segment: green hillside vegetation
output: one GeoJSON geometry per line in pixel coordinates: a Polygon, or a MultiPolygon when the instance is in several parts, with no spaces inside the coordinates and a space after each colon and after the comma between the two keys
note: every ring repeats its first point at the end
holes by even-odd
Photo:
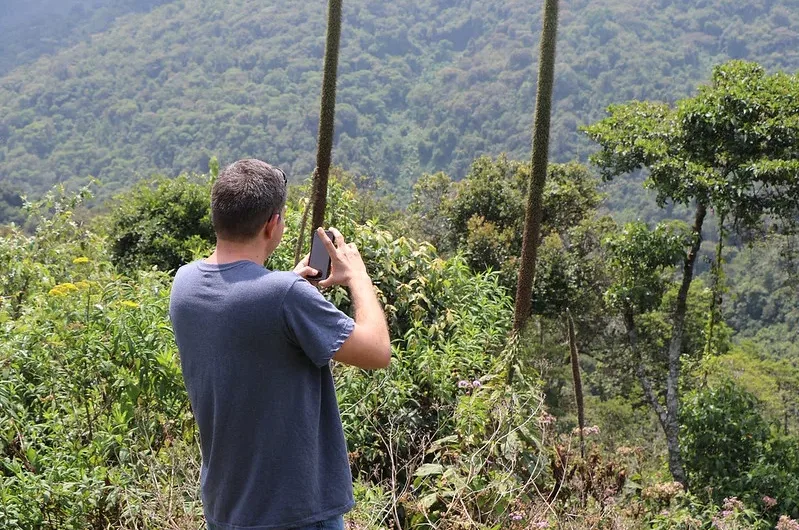
{"type": "Polygon", "coordinates": [[[796,236],[779,236],[775,235],[744,248],[732,257],[726,272],[728,291],[725,295],[726,320],[739,332],[739,337],[751,339],[775,354],[788,359],[799,360],[799,290],[799,279],[796,260],[796,236]]]}
{"type": "Polygon", "coordinates": [[[92,35],[106,30],[119,16],[130,13],[142,13],[169,0],[6,0],[0,6],[0,76],[19,66],[31,63],[43,55],[51,55],[80,42],[89,40],[92,35]]]}
{"type": "MultiPolygon", "coordinates": [[[[281,164],[296,182],[312,172],[325,26],[324,2],[170,1],[147,12],[120,17],[104,32],[92,35],[118,13],[149,8],[160,2],[120,2],[99,11],[74,11],[69,33],[82,36],[74,46],[7,73],[0,82],[0,181],[11,183],[21,192],[39,195],[59,181],[78,185],[91,175],[104,182],[103,197],[157,171],[173,176],[185,170],[206,171],[209,158],[217,154],[223,164],[245,156],[258,156],[281,164]]],[[[459,180],[477,155],[507,153],[514,159],[525,159],[529,150],[540,9],[536,3],[492,0],[465,6],[443,0],[389,3],[346,3],[343,24],[334,161],[352,171],[391,183],[401,199],[410,199],[410,184],[424,172],[444,171],[459,180]]],[[[562,7],[551,149],[555,162],[584,159],[592,148],[576,129],[599,118],[608,104],[636,98],[672,101],[691,92],[709,74],[711,66],[733,56],[756,60],[770,69],[799,69],[799,12],[795,0],[751,3],[647,0],[634,6],[615,0],[595,0],[562,7]]]]}
{"type": "MultiPolygon", "coordinates": [[[[392,368],[380,374],[336,365],[337,388],[356,484],[357,510],[346,517],[354,529],[371,530],[402,524],[404,528],[558,528],[705,529],[719,521],[754,529],[773,528],[779,517],[788,526],[799,514],[796,478],[799,474],[799,419],[794,408],[799,379],[797,368],[772,360],[764,351],[740,349],[701,358],[708,289],[698,282],[690,297],[686,354],[698,360],[685,372],[686,407],[685,433],[691,479],[715,486],[710,495],[699,486],[689,494],[666,477],[662,438],[626,364],[631,361],[604,300],[605,281],[573,288],[586,302],[574,308],[587,391],[587,458],[579,454],[562,321],[556,313],[539,315],[522,342],[516,383],[505,385],[512,300],[499,272],[478,272],[458,251],[443,257],[430,244],[391,234],[386,228],[411,234],[420,227],[390,216],[370,197],[359,194],[340,172],[330,188],[330,218],[360,247],[386,307],[393,339],[392,368]]],[[[193,206],[195,197],[208,194],[211,175],[157,181],[145,193],[141,187],[119,197],[110,216],[87,223],[77,221],[81,199],[53,194],[30,211],[39,228],[33,236],[12,228],[0,242],[0,260],[11,268],[3,278],[0,322],[6,338],[0,345],[0,526],[13,530],[36,528],[199,528],[202,523],[198,492],[199,450],[166,311],[170,274],[151,268],[153,261],[193,247],[185,260],[209,251],[210,241],[183,229],[204,213],[193,206]],[[153,257],[122,273],[115,267],[115,243],[127,233],[145,234],[148,223],[170,238],[152,239],[137,249],[153,257]],[[118,223],[139,209],[138,222],[118,223]]],[[[292,189],[284,244],[267,266],[283,270],[290,268],[302,209],[309,188],[292,189]]],[[[667,295],[641,329],[654,348],[663,336],[673,295],[667,295]]],[[[542,267],[569,278],[569,259],[542,267]]],[[[350,312],[345,291],[334,288],[327,296],[350,312]]],[[[475,173],[496,171],[493,161],[477,161],[475,173]]],[[[606,223],[587,214],[582,222],[596,229],[606,223]]],[[[564,177],[549,188],[550,194],[564,187],[564,177]]],[[[547,236],[568,230],[554,223],[547,236]]],[[[598,273],[614,275],[600,260],[598,273]]],[[[524,168],[500,159],[498,167],[524,168]]],[[[609,252],[600,240],[594,252],[609,252]]]]}

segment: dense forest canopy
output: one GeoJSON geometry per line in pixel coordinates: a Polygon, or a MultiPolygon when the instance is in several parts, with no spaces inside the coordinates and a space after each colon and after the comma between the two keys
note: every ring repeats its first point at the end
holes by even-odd
{"type": "MultiPolygon", "coordinates": [[[[0,180],[26,193],[39,194],[57,182],[82,183],[90,174],[103,181],[106,195],[156,171],[174,175],[185,170],[206,171],[209,157],[219,155],[222,164],[247,155],[279,162],[297,182],[312,172],[325,24],[325,2],[185,0],[74,1],[51,6],[52,2],[6,2],[0,41],[4,49],[0,88],[0,180]]],[[[466,4],[447,0],[399,1],[393,3],[348,1],[344,12],[334,161],[351,170],[393,183],[401,197],[409,198],[411,184],[421,173],[443,170],[460,179],[477,155],[507,152],[516,160],[528,157],[540,14],[539,3],[491,0],[466,4]]],[[[768,69],[799,69],[799,4],[794,0],[752,2],[647,0],[634,5],[616,0],[571,0],[562,3],[551,149],[554,162],[585,159],[592,147],[576,128],[599,118],[608,104],[633,99],[675,100],[689,93],[708,76],[711,66],[732,57],[756,60],[768,69]]]]}
{"type": "Polygon", "coordinates": [[[105,31],[119,16],[130,13],[145,12],[156,6],[164,3],[169,0],[5,0],[0,7],[0,76],[18,66],[32,62],[43,55],[56,53],[62,49],[89,39],[91,35],[105,31]]]}

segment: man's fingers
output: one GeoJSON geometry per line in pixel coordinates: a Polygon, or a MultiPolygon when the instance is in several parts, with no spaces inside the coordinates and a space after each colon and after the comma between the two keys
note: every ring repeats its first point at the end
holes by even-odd
{"type": "Polygon", "coordinates": [[[320,238],[327,250],[331,258],[335,257],[336,247],[327,235],[322,227],[317,228],[317,232],[320,238]]]}
{"type": "Polygon", "coordinates": [[[339,230],[333,227],[329,228],[329,230],[333,233],[335,242],[336,242],[336,247],[340,248],[345,245],[344,240],[344,239],[342,235],[339,230]]]}
{"type": "Polygon", "coordinates": [[[306,265],[298,265],[293,272],[302,278],[309,279],[309,277],[313,277],[318,275],[320,273],[315,269],[306,265]]]}

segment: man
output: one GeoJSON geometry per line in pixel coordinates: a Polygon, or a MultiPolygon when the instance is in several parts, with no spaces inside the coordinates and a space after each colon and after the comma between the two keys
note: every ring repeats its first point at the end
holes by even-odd
{"type": "Polygon", "coordinates": [[[291,272],[268,271],[263,265],[279,244],[283,234],[287,182],[283,171],[259,160],[241,160],[224,169],[213,186],[211,201],[212,220],[218,243],[211,257],[181,267],[175,277],[170,300],[170,315],[180,355],[183,375],[200,433],[202,458],[201,489],[208,527],[212,530],[322,528],[343,529],[343,515],[354,506],[351,472],[329,363],[331,359],[366,369],[383,368],[390,363],[390,339],[384,315],[359,252],[333,228],[334,243],[319,229],[332,263],[331,275],[318,286],[342,285],[349,288],[355,311],[355,321],[331,305],[305,278],[316,274],[305,259],[291,272]]]}

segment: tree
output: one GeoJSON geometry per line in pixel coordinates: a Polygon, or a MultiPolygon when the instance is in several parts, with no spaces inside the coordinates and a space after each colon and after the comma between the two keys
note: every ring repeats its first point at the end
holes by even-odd
{"type": "Polygon", "coordinates": [[[24,202],[18,190],[12,185],[6,182],[0,182],[0,224],[20,223],[25,219],[21,210],[24,202]]]}
{"type": "Polygon", "coordinates": [[[332,148],[334,136],[335,116],[336,88],[342,12],[342,0],[329,0],[327,43],[325,55],[318,136],[318,147],[316,168],[314,172],[312,199],[313,206],[312,223],[313,230],[324,225],[328,179],[332,156],[332,148]]]}
{"type": "Polygon", "coordinates": [[[685,249],[689,236],[681,226],[662,222],[651,231],[643,222],[627,224],[620,232],[607,240],[610,267],[615,273],[615,281],[605,294],[608,304],[620,312],[633,356],[632,364],[647,401],[656,413],[664,433],[670,428],[668,411],[661,403],[659,394],[647,372],[645,361],[645,349],[640,340],[640,317],[659,307],[668,285],[668,275],[676,264],[685,258],[685,249]]]}
{"type": "MultiPolygon", "coordinates": [[[[466,177],[455,183],[444,173],[422,176],[414,187],[412,201],[408,208],[413,233],[419,238],[431,242],[442,252],[459,251],[463,253],[473,271],[501,271],[502,284],[512,292],[516,291],[523,230],[525,196],[531,173],[530,163],[510,160],[504,154],[494,158],[483,156],[474,161],[466,177]]],[[[581,262],[591,251],[590,246],[598,247],[601,237],[590,235],[599,225],[593,224],[602,196],[598,190],[599,181],[581,163],[549,164],[542,202],[542,220],[539,239],[537,278],[532,295],[532,312],[560,318],[566,308],[577,309],[572,303],[551,303],[555,298],[566,299],[562,286],[540,282],[542,276],[559,280],[584,267],[587,263],[581,262]]]]}
{"type": "Polygon", "coordinates": [[[714,69],[711,85],[700,87],[698,95],[680,101],[673,107],[663,103],[635,102],[609,107],[610,116],[585,129],[601,148],[592,158],[606,180],[644,168],[648,170],[647,186],[655,189],[660,206],[670,202],[693,206],[695,210],[688,248],[682,263],[682,278],[672,313],[671,334],[667,350],[668,372],[665,396],[665,416],[662,421],[668,444],[670,470],[676,481],[688,484],[679,448],[679,382],[687,300],[708,209],[730,221],[732,230],[741,231],[761,224],[791,222],[799,211],[799,153],[795,150],[799,137],[799,78],[782,73],[769,75],[757,64],[733,61],[714,69]]]}

